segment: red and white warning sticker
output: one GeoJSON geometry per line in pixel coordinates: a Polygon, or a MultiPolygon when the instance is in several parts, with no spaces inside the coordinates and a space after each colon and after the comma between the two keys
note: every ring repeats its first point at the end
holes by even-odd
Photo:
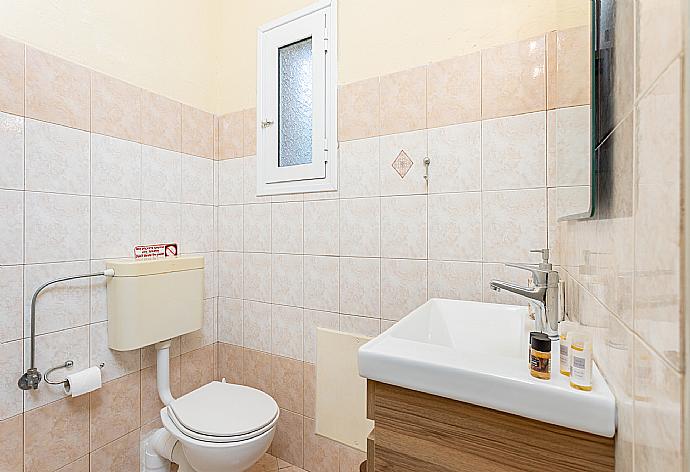
{"type": "Polygon", "coordinates": [[[135,246],[134,251],[135,259],[147,258],[178,256],[178,250],[177,243],[166,243],[164,244],[158,244],[135,246]]]}

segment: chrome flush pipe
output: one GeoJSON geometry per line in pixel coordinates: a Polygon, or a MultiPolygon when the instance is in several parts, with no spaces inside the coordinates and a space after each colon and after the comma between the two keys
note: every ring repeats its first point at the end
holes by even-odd
{"type": "Polygon", "coordinates": [[[36,328],[35,311],[37,298],[41,291],[47,287],[56,283],[78,279],[102,276],[114,276],[114,269],[107,269],[100,272],[63,277],[51,280],[38,287],[34,293],[31,302],[30,325],[30,366],[18,381],[18,385],[21,390],[26,390],[37,389],[43,377],[35,365],[35,326],[36,328]]]}

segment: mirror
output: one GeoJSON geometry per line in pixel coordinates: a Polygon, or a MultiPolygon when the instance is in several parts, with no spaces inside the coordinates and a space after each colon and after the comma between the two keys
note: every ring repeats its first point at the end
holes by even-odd
{"type": "Polygon", "coordinates": [[[555,63],[555,70],[549,71],[547,86],[548,105],[547,120],[547,185],[549,189],[549,205],[554,205],[556,216],[559,221],[588,218],[594,216],[596,197],[596,137],[593,132],[596,114],[593,104],[597,104],[595,94],[596,70],[594,46],[596,36],[594,28],[598,0],[591,3],[591,14],[587,23],[581,26],[551,33],[548,39],[547,47],[550,52],[550,63],[555,63]]]}

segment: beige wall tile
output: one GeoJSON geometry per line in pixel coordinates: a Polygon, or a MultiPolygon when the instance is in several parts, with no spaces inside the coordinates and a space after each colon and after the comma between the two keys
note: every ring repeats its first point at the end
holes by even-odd
{"type": "Polygon", "coordinates": [[[219,297],[218,302],[218,341],[233,344],[237,346],[242,346],[243,340],[243,301],[240,299],[219,297]]]}
{"type": "Polygon", "coordinates": [[[136,430],[120,438],[93,452],[90,456],[90,471],[135,471],[139,469],[139,431],[136,430]]]}
{"type": "Polygon", "coordinates": [[[274,253],[303,254],[303,239],[304,227],[303,202],[286,202],[284,203],[271,203],[271,220],[272,242],[271,248],[274,253]]]}
{"type": "Polygon", "coordinates": [[[276,431],[271,450],[273,455],[290,463],[302,468],[303,462],[304,426],[304,417],[284,409],[281,409],[276,431]]]}
{"type": "Polygon", "coordinates": [[[0,442],[0,470],[11,472],[23,472],[23,415],[18,415],[11,418],[0,421],[0,436],[2,439],[0,442]]]}
{"type": "Polygon", "coordinates": [[[261,459],[249,469],[248,468],[248,472],[278,472],[278,459],[274,457],[269,454],[264,454],[261,459]]]}
{"type": "Polygon", "coordinates": [[[681,367],[683,358],[682,339],[681,239],[681,129],[680,62],[676,61],[666,72],[649,94],[639,102],[637,113],[637,127],[635,139],[638,178],[635,184],[636,203],[635,216],[635,284],[634,297],[635,329],[657,352],[662,353],[676,367],[681,367]]]}
{"type": "Polygon", "coordinates": [[[304,415],[310,418],[315,418],[316,398],[316,368],[315,364],[306,362],[303,364],[304,368],[304,415]]]}
{"type": "Polygon", "coordinates": [[[446,261],[434,261],[430,260],[428,263],[428,298],[451,298],[463,300],[481,301],[483,285],[482,278],[482,265],[478,263],[446,261]]]}
{"type": "Polygon", "coordinates": [[[0,36],[0,64],[4,65],[0,71],[0,111],[23,116],[24,111],[25,69],[25,45],[0,36]]]}
{"type": "Polygon", "coordinates": [[[426,193],[425,167],[423,162],[427,154],[427,130],[410,132],[380,137],[380,185],[381,195],[395,195],[418,194],[426,193]],[[393,167],[394,162],[401,152],[405,153],[413,163],[403,178],[393,167]]]}
{"type": "Polygon", "coordinates": [[[181,104],[170,99],[145,90],[142,93],[142,142],[145,144],[174,151],[181,151],[181,138],[182,108],[181,104]]]}
{"type": "Polygon", "coordinates": [[[472,122],[428,130],[428,155],[430,159],[428,189],[429,193],[476,191],[481,190],[481,167],[482,163],[481,122],[472,122]]]}
{"type": "Polygon", "coordinates": [[[24,165],[25,167],[25,118],[7,113],[0,112],[0,148],[4,149],[0,158],[0,165],[3,169],[3,173],[0,176],[0,188],[23,190],[25,186],[24,178],[25,174],[24,165]]]}
{"type": "Polygon", "coordinates": [[[270,252],[271,248],[271,203],[256,204],[244,205],[243,209],[244,251],[270,252]]]}
{"type": "Polygon", "coordinates": [[[244,163],[242,159],[226,160],[218,163],[217,173],[218,197],[218,204],[223,205],[240,204],[244,202],[244,191],[243,187],[244,175],[244,163]]]}
{"type": "Polygon", "coordinates": [[[181,395],[196,389],[210,382],[214,379],[215,368],[214,353],[214,349],[213,345],[209,345],[182,355],[180,362],[180,375],[181,395]]]}
{"type": "Polygon", "coordinates": [[[241,157],[243,156],[243,111],[238,111],[222,115],[219,119],[219,157],[221,160],[241,157]]]}
{"type": "Polygon", "coordinates": [[[344,445],[339,445],[339,472],[359,472],[361,463],[366,459],[366,454],[363,452],[344,445]]]}
{"type": "Polygon", "coordinates": [[[482,117],[486,119],[544,110],[546,109],[545,52],[545,36],[535,38],[482,51],[482,117]]]}
{"type": "Polygon", "coordinates": [[[0,292],[4,294],[0,301],[0,309],[5,315],[0,321],[0,343],[4,343],[10,341],[22,338],[23,332],[23,266],[0,266],[0,292]]]}
{"type": "Polygon", "coordinates": [[[360,139],[339,143],[339,190],[341,198],[378,196],[380,192],[379,159],[379,141],[378,137],[360,139]]]}
{"type": "MultiPolygon", "coordinates": [[[[325,328],[334,330],[338,330],[339,326],[339,320],[337,312],[330,312],[311,310],[304,310],[304,358],[305,362],[315,363],[317,359],[317,328],[325,328]]],[[[337,291],[337,282],[336,289],[337,291]]]]}
{"type": "Polygon", "coordinates": [[[138,409],[131,407],[140,403],[140,373],[136,372],[104,384],[103,387],[90,394],[90,451],[95,450],[124,435],[139,428],[141,421],[138,409]]]}
{"type": "Polygon", "coordinates": [[[59,469],[57,472],[90,472],[90,456],[87,455],[59,469]]]}
{"type": "Polygon", "coordinates": [[[639,96],[646,91],[653,82],[675,58],[680,53],[683,46],[683,2],[676,0],[639,0],[636,4],[636,61],[637,95],[639,96]]]}
{"type": "Polygon", "coordinates": [[[339,315],[339,330],[345,333],[349,333],[363,336],[374,337],[381,333],[381,320],[377,318],[349,315],[339,315]]]}
{"type": "Polygon", "coordinates": [[[141,143],[141,125],[142,89],[97,72],[91,72],[91,128],[93,132],[141,143]]]}
{"type": "Polygon", "coordinates": [[[425,259],[428,253],[427,232],[427,195],[409,195],[411,196],[387,197],[381,199],[381,257],[425,259]]]}
{"type": "Polygon", "coordinates": [[[682,393],[683,384],[681,376],[672,369],[643,343],[636,339],[634,348],[635,356],[634,366],[635,378],[634,390],[635,394],[634,413],[635,440],[634,455],[635,471],[679,471],[683,470],[682,393]]]}
{"type": "Polygon", "coordinates": [[[23,392],[17,388],[17,381],[24,372],[23,363],[23,345],[22,340],[16,340],[10,342],[0,343],[0,419],[5,419],[22,413],[23,407],[23,392]]]}
{"type": "Polygon", "coordinates": [[[426,128],[426,66],[418,67],[380,77],[380,133],[384,135],[426,128]]]}
{"type": "Polygon", "coordinates": [[[107,321],[90,324],[89,340],[90,346],[89,356],[90,360],[89,365],[98,365],[104,362],[105,366],[101,369],[102,375],[102,381],[107,382],[123,376],[127,374],[138,372],[140,368],[141,359],[140,350],[136,349],[127,351],[116,351],[108,348],[108,340],[107,321]]]}
{"type": "Polygon", "coordinates": [[[243,155],[246,156],[256,155],[256,141],[257,113],[256,108],[243,110],[243,155]]]}
{"type": "Polygon", "coordinates": [[[429,258],[437,260],[450,260],[477,261],[481,260],[482,254],[481,195],[478,191],[465,193],[429,195],[428,200],[429,211],[428,209],[429,258]]]}
{"type": "Polygon", "coordinates": [[[289,410],[294,413],[302,414],[303,410],[304,391],[303,384],[303,364],[301,360],[296,360],[274,355],[272,358],[272,394],[280,407],[289,410]]]}
{"type": "Polygon", "coordinates": [[[339,216],[340,254],[347,256],[376,257],[380,256],[380,227],[381,223],[380,212],[381,201],[377,198],[360,198],[356,199],[340,199],[339,216]]]}
{"type": "Polygon", "coordinates": [[[548,33],[548,42],[547,67],[547,100],[549,109],[589,104],[591,100],[591,91],[590,26],[588,25],[548,33]]]}
{"type": "Polygon", "coordinates": [[[267,352],[271,352],[271,304],[245,300],[243,307],[243,346],[248,348],[267,352]]]}
{"type": "Polygon", "coordinates": [[[309,309],[337,312],[339,308],[339,295],[338,290],[339,268],[339,259],[336,257],[318,256],[304,256],[304,307],[309,309]]]}
{"type": "Polygon", "coordinates": [[[218,380],[224,378],[230,383],[239,384],[244,384],[243,367],[243,348],[235,345],[219,342],[217,345],[218,380]]]}
{"type": "Polygon", "coordinates": [[[243,262],[243,296],[246,300],[250,300],[264,302],[270,302],[272,293],[271,288],[272,258],[271,254],[259,253],[244,253],[243,262]]]}
{"type": "Polygon", "coordinates": [[[376,318],[380,318],[380,259],[370,258],[360,258],[340,257],[340,312],[376,318]]]}
{"type": "MultiPolygon", "coordinates": [[[[25,195],[22,191],[6,190],[0,190],[0,217],[5,224],[0,228],[0,243],[5,250],[0,255],[0,263],[5,264],[21,264],[25,260],[24,256],[25,234],[24,230],[25,210],[25,195]]],[[[36,233],[30,230],[29,235],[33,236],[36,233]]],[[[33,210],[31,216],[34,217],[33,210]]]]}
{"type": "Polygon", "coordinates": [[[561,186],[590,185],[591,175],[591,134],[590,121],[591,109],[589,105],[578,106],[547,111],[546,137],[547,149],[547,183],[550,187],[561,186]]]}
{"type": "Polygon", "coordinates": [[[338,91],[338,141],[345,141],[375,136],[379,136],[379,77],[373,78],[339,86],[338,91]]]}
{"type": "Polygon", "coordinates": [[[26,116],[50,122],[85,130],[90,130],[90,70],[32,48],[26,48],[26,116]]]}
{"type": "Polygon", "coordinates": [[[481,81],[480,72],[481,60],[480,51],[467,55],[453,58],[430,64],[427,71],[427,127],[431,128],[479,120],[481,116],[481,81]]]}
{"type": "Polygon", "coordinates": [[[261,390],[266,393],[272,394],[272,356],[268,353],[244,348],[243,355],[244,383],[248,386],[261,390]]]}
{"type": "Polygon", "coordinates": [[[89,395],[85,395],[75,398],[66,398],[28,412],[24,414],[26,423],[35,426],[28,430],[24,431],[24,471],[29,472],[55,470],[76,460],[89,452],[89,395]],[[61,438],[57,442],[54,438],[61,438]]]}
{"type": "Polygon", "coordinates": [[[338,255],[340,242],[339,235],[339,200],[319,200],[317,201],[304,201],[304,250],[305,254],[323,255],[338,255]]]}
{"type": "Polygon", "coordinates": [[[423,260],[393,259],[381,259],[381,318],[388,320],[400,320],[427,300],[427,262],[423,260]]]}
{"type": "Polygon", "coordinates": [[[271,334],[272,353],[281,356],[299,360],[303,359],[303,308],[299,307],[278,305],[272,305],[271,334]]]}
{"type": "Polygon", "coordinates": [[[202,110],[186,105],[182,105],[181,120],[182,120],[181,143],[181,149],[183,153],[206,158],[213,159],[213,115],[202,110]]]}
{"type": "Polygon", "coordinates": [[[309,471],[330,472],[339,472],[338,456],[339,458],[338,443],[315,433],[315,421],[310,419],[305,418],[304,423],[304,468],[309,471]]]}

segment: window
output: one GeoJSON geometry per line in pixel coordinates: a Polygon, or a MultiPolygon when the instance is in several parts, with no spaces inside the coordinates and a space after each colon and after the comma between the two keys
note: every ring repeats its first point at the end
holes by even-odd
{"type": "Polygon", "coordinates": [[[333,1],[326,0],[260,27],[258,35],[257,139],[257,194],[264,195],[337,190],[336,57],[336,21],[333,1]]]}

